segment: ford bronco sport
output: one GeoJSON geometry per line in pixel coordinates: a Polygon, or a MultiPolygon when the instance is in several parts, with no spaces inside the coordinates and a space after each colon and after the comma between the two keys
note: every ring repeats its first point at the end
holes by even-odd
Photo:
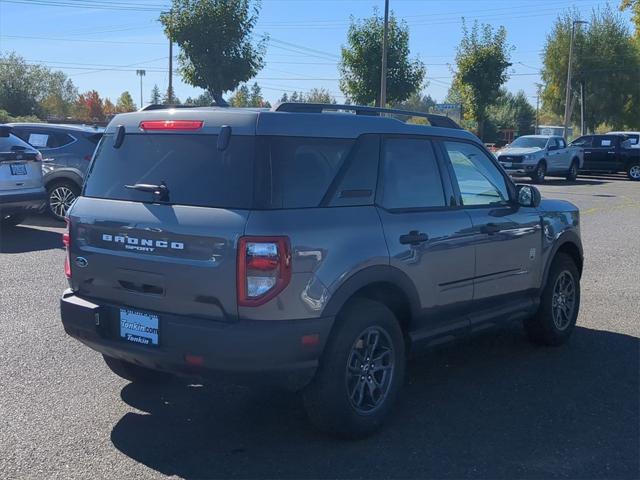
{"type": "Polygon", "coordinates": [[[501,322],[521,320],[532,341],[557,346],[570,338],[578,313],[583,260],[577,208],[566,201],[542,200],[536,187],[515,184],[476,137],[443,116],[344,105],[282,104],[271,110],[216,108],[154,109],[115,116],[98,146],[82,194],[69,211],[65,270],[69,285],[60,302],[65,332],[101,353],[113,372],[133,382],[160,380],[171,374],[211,378],[219,375],[275,382],[301,391],[309,417],[320,429],[344,436],[364,436],[376,430],[388,414],[401,387],[408,354],[501,322]],[[425,116],[430,126],[401,122],[415,116],[425,116]]]}

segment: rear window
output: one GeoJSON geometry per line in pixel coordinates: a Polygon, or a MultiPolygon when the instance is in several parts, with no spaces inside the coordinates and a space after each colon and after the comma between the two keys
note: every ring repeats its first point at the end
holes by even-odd
{"type": "Polygon", "coordinates": [[[146,202],[156,201],[154,193],[127,188],[126,185],[144,184],[159,185],[164,182],[170,193],[167,203],[196,206],[249,209],[252,203],[253,180],[254,136],[232,136],[228,146],[224,151],[217,151],[217,135],[172,134],[127,134],[120,148],[113,148],[113,134],[105,135],[99,146],[89,175],[86,181],[84,195],[89,197],[146,202]]]}
{"type": "Polygon", "coordinates": [[[268,139],[267,177],[270,188],[267,194],[266,207],[275,209],[284,208],[299,208],[318,207],[356,142],[352,139],[293,137],[272,137],[268,139]]]}

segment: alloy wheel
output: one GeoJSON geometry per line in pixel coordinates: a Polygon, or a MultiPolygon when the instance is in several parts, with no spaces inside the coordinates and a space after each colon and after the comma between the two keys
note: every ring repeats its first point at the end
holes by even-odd
{"type": "Polygon", "coordinates": [[[55,188],[50,192],[49,199],[49,206],[54,215],[59,218],[64,218],[76,197],[75,193],[67,186],[62,185],[55,188]]]}
{"type": "Polygon", "coordinates": [[[346,384],[349,401],[353,409],[360,414],[370,414],[379,408],[385,401],[389,393],[394,373],[394,350],[390,335],[382,328],[378,326],[372,326],[363,331],[354,343],[348,357],[346,373],[346,384]]]}
{"type": "Polygon", "coordinates": [[[634,165],[630,167],[629,171],[629,175],[632,179],[636,180],[640,180],[640,165],[634,165]]]}
{"type": "Polygon", "coordinates": [[[552,297],[552,309],[553,321],[556,328],[561,331],[566,329],[571,323],[576,307],[576,290],[574,278],[570,272],[566,270],[560,273],[555,281],[552,297]]]}

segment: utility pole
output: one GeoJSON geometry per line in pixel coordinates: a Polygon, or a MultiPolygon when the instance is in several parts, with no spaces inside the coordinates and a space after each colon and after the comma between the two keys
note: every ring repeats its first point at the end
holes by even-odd
{"type": "Polygon", "coordinates": [[[580,20],[573,20],[572,25],[570,39],[570,43],[568,63],[567,79],[566,88],[565,104],[564,121],[564,138],[567,138],[571,109],[570,110],[571,84],[572,65],[573,49],[573,45],[575,33],[575,26],[581,24],[587,24],[588,22],[580,20]]]}
{"type": "Polygon", "coordinates": [[[585,135],[585,125],[584,121],[585,103],[584,84],[584,80],[581,80],[580,85],[580,98],[581,110],[580,115],[581,113],[580,133],[581,135],[585,135]]]}
{"type": "Polygon", "coordinates": [[[137,70],[136,71],[136,75],[140,76],[140,108],[143,108],[144,104],[143,97],[143,76],[145,76],[147,72],[143,69],[139,69],[137,70]]]}
{"type": "Polygon", "coordinates": [[[172,9],[169,13],[170,18],[169,35],[168,34],[169,40],[169,67],[168,90],[168,96],[167,94],[169,104],[173,104],[173,88],[172,84],[173,84],[172,80],[173,72],[173,39],[172,32],[173,22],[172,9]]]}
{"type": "Polygon", "coordinates": [[[534,134],[538,134],[539,120],[539,101],[541,93],[542,84],[538,83],[536,83],[537,90],[536,101],[536,110],[535,125],[534,134]]]}
{"type": "Polygon", "coordinates": [[[380,84],[380,98],[379,107],[385,107],[386,103],[386,95],[387,73],[387,61],[388,39],[388,24],[389,4],[389,0],[385,0],[384,32],[383,36],[382,57],[381,79],[380,84]]]}

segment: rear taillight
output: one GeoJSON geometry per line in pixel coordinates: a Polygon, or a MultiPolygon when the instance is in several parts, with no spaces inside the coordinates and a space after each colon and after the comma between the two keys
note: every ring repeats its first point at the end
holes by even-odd
{"type": "Polygon", "coordinates": [[[240,237],[238,245],[237,278],[238,306],[259,306],[270,300],[284,290],[291,278],[291,258],[289,246],[289,241],[287,237],[240,237]]]}
{"type": "Polygon", "coordinates": [[[70,235],[70,223],[68,219],[66,219],[67,226],[67,230],[62,234],[62,242],[66,250],[66,254],[64,266],[64,270],[66,278],[71,278],[70,255],[71,238],[70,235]]]}
{"type": "Polygon", "coordinates": [[[160,131],[193,131],[201,129],[203,125],[203,121],[199,120],[152,120],[148,121],[142,121],[139,125],[140,129],[147,131],[149,130],[160,131]]]}

